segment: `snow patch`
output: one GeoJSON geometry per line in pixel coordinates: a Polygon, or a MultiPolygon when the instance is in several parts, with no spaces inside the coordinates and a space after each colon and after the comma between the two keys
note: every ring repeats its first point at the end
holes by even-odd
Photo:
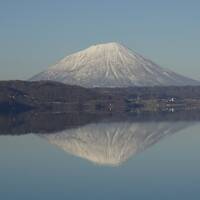
{"type": "Polygon", "coordinates": [[[86,49],[73,54],[68,56],[64,58],[59,62],[45,71],[33,77],[31,80],[50,80],[62,82],[67,84],[78,85],[90,88],[95,86],[102,87],[124,87],[139,86],[174,85],[195,85],[199,84],[199,82],[175,73],[169,70],[162,68],[150,60],[145,58],[137,53],[116,42],[110,42],[112,43],[100,44],[94,45],[86,49]]]}

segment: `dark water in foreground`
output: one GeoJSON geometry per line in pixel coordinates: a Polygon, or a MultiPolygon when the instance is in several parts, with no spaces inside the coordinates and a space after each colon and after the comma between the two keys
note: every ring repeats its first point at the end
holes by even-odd
{"type": "Polygon", "coordinates": [[[0,199],[5,200],[45,199],[52,200],[57,199],[61,200],[72,199],[96,200],[100,199],[119,200],[123,199],[160,200],[179,199],[184,200],[193,199],[191,200],[200,199],[200,158],[199,154],[200,150],[200,125],[199,121],[194,119],[186,120],[169,118],[153,120],[155,119],[136,120],[131,117],[99,116],[94,115],[70,114],[65,115],[61,114],[42,114],[28,113],[23,115],[13,116],[0,116],[0,199]]]}

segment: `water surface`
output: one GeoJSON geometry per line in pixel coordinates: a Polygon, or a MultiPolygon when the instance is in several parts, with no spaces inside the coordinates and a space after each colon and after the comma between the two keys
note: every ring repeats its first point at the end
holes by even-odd
{"type": "MultiPolygon", "coordinates": [[[[196,120],[142,120],[120,119],[100,117],[73,117],[73,120],[64,116],[56,116],[59,120],[60,124],[54,120],[55,124],[49,119],[56,119],[53,117],[46,116],[46,120],[34,120],[33,115],[28,119],[26,114],[26,117],[21,116],[13,117],[1,117],[0,156],[0,199],[8,200],[15,199],[46,199],[50,200],[57,199],[89,199],[112,199],[116,200],[120,199],[160,199],[164,200],[173,199],[199,199],[200,181],[200,159],[199,155],[200,147],[200,123],[196,120]]],[[[40,119],[41,115],[35,118],[40,119]]]]}

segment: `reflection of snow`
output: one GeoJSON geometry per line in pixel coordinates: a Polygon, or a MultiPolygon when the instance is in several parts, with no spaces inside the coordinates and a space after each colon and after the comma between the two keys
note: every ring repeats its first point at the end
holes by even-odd
{"type": "Polygon", "coordinates": [[[80,157],[101,165],[109,165],[114,166],[119,165],[128,159],[135,154],[143,150],[157,142],[166,135],[170,135],[190,125],[190,123],[182,122],[157,122],[141,123],[121,122],[119,123],[106,123],[90,124],[85,126],[64,131],[52,134],[41,135],[41,137],[45,138],[52,144],[56,145],[65,151],[69,153],[80,157]]]}

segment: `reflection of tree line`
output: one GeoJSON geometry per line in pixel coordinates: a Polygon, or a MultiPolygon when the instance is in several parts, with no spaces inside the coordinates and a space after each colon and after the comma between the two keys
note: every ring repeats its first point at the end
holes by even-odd
{"type": "Polygon", "coordinates": [[[82,126],[87,124],[103,122],[139,122],[162,121],[200,121],[200,115],[198,111],[185,111],[167,112],[169,111],[163,112],[141,112],[137,110],[137,112],[130,113],[124,112],[118,113],[104,112],[92,113],[84,112],[62,113],[58,113],[36,112],[26,112],[18,114],[0,115],[0,134],[11,134],[18,135],[16,134],[37,133],[50,133],[64,130],[65,129],[69,129],[82,126]]]}

